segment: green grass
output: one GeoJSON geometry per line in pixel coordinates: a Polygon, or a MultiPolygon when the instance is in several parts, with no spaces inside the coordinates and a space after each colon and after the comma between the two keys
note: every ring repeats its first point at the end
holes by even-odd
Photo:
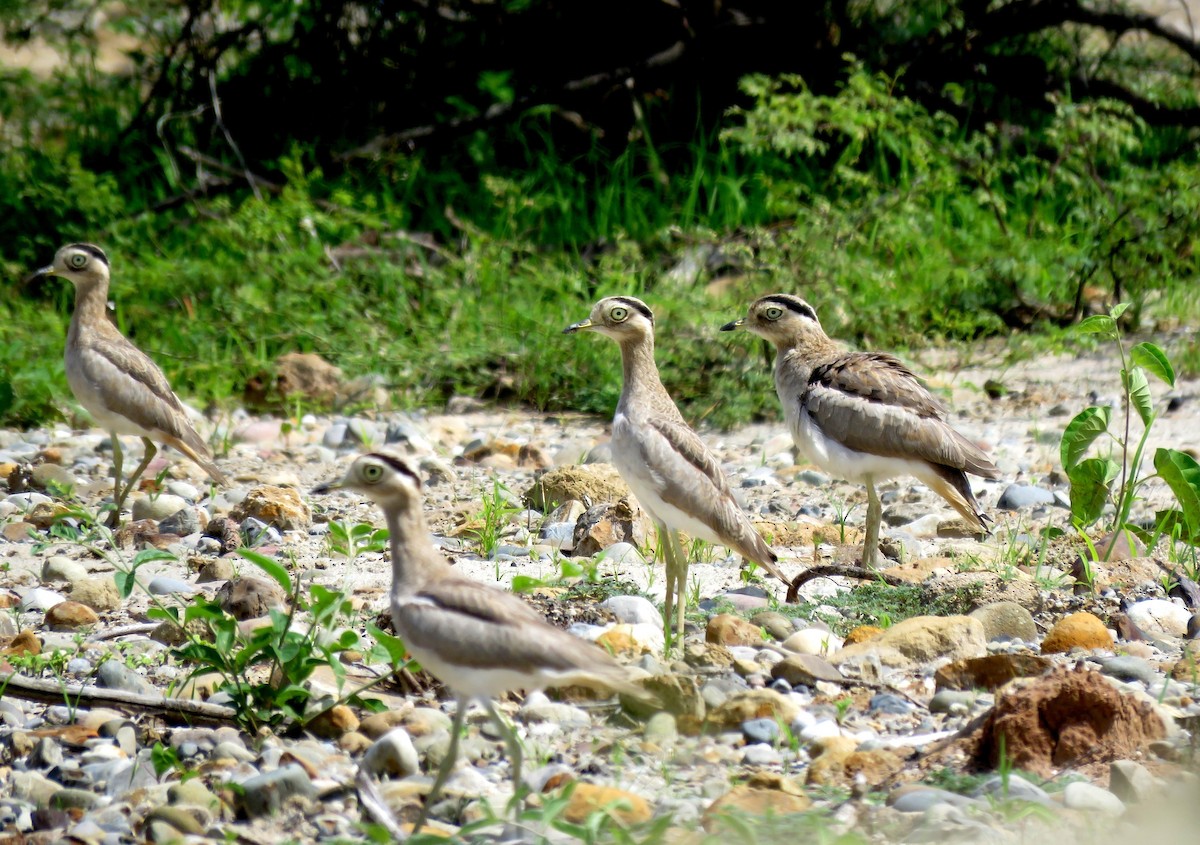
{"type": "MultiPolygon", "coordinates": [[[[690,146],[658,149],[643,137],[615,156],[598,149],[570,159],[555,149],[546,116],[531,112],[513,130],[525,146],[522,161],[501,163],[485,138],[473,137],[470,170],[417,155],[395,155],[371,169],[326,178],[301,147],[279,165],[287,187],[262,199],[224,196],[157,214],[136,212],[157,198],[86,170],[68,150],[45,152],[34,171],[16,162],[0,163],[0,181],[21,195],[13,213],[55,210],[47,229],[0,247],[10,279],[48,262],[60,241],[88,238],[102,244],[113,262],[116,323],[160,363],[180,393],[201,403],[236,404],[247,382],[270,377],[274,359],[284,351],[315,351],[352,375],[379,374],[397,407],[440,406],[454,393],[490,397],[540,408],[610,413],[620,389],[619,358],[611,343],[560,335],[602,295],[622,293],[645,297],[658,316],[658,358],[665,382],[690,419],[722,426],[778,415],[763,345],[716,331],[758,295],[777,290],[796,292],[812,301],[829,333],[854,343],[891,350],[1011,334],[1015,325],[1057,335],[1081,284],[1111,291],[1119,284],[1135,326],[1193,324],[1200,310],[1195,254],[1200,222],[1189,206],[1198,177],[1195,151],[1156,162],[1150,150],[1166,141],[1115,103],[1108,109],[1064,103],[1036,134],[968,133],[946,114],[926,112],[890,81],[852,65],[842,92],[817,96],[795,80],[750,79],[745,86],[754,106],[729,118],[724,134],[700,132],[690,146]],[[695,281],[673,281],[669,271],[697,247],[709,252],[695,281]]],[[[24,282],[0,301],[0,322],[11,328],[0,342],[0,424],[31,427],[72,409],[60,362],[72,296],[65,282],[24,282]]],[[[1180,360],[1195,367],[1194,343],[1180,360]]]]}
{"type": "Polygon", "coordinates": [[[813,603],[803,602],[793,605],[781,605],[774,609],[786,615],[809,619],[822,619],[836,633],[843,635],[854,628],[863,625],[887,627],[909,618],[923,615],[948,616],[965,614],[973,610],[981,589],[973,587],[958,588],[932,597],[919,584],[894,586],[881,582],[865,582],[853,589],[823,598],[813,603]],[[817,613],[816,608],[823,605],[839,609],[839,615],[817,613]]]}

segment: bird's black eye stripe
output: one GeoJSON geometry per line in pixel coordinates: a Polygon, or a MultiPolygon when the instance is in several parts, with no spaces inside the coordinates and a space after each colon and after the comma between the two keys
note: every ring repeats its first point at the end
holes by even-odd
{"type": "Polygon", "coordinates": [[[645,304],[638,300],[632,298],[619,296],[612,298],[618,301],[643,315],[646,319],[653,323],[654,319],[653,313],[645,304]]]}
{"type": "Polygon", "coordinates": [[[380,453],[371,453],[372,457],[386,464],[396,471],[411,478],[418,488],[422,487],[419,476],[404,462],[392,456],[380,453]]]}
{"type": "Polygon", "coordinates": [[[763,301],[770,302],[781,306],[791,311],[814,321],[819,321],[815,312],[808,304],[795,297],[780,294],[764,297],[763,301]]]}
{"type": "Polygon", "coordinates": [[[110,266],[106,254],[98,247],[92,244],[84,243],[69,244],[70,248],[75,249],[88,254],[98,261],[102,262],[105,266],[110,266]]]}

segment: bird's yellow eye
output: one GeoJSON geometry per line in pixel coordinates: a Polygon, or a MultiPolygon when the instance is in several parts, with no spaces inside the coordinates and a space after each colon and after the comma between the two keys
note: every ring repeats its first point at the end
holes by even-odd
{"type": "Polygon", "coordinates": [[[376,483],[381,480],[383,473],[383,468],[377,464],[365,464],[361,470],[361,475],[364,481],[368,483],[376,483]]]}
{"type": "Polygon", "coordinates": [[[87,263],[87,256],[82,253],[74,253],[69,257],[68,262],[71,267],[77,269],[82,269],[87,263]]]}
{"type": "Polygon", "coordinates": [[[622,306],[615,306],[609,311],[609,316],[612,321],[617,323],[625,321],[629,315],[629,309],[622,306]]]}
{"type": "Polygon", "coordinates": [[[775,321],[781,318],[783,314],[783,309],[779,307],[773,306],[766,309],[764,313],[765,318],[771,321],[775,321]]]}

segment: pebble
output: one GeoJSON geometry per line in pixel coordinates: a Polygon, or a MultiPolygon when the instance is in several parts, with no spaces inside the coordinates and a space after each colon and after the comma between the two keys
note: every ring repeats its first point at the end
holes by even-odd
{"type": "Polygon", "coordinates": [[[202,529],[200,517],[196,508],[188,506],[179,510],[159,522],[159,532],[166,534],[173,534],[184,537],[198,532],[202,529]]]}
{"type": "Polygon", "coordinates": [[[408,733],[403,727],[394,727],[374,742],[363,756],[363,765],[366,770],[377,776],[407,777],[420,772],[418,754],[408,733]]]}
{"type": "Polygon", "coordinates": [[[61,555],[55,555],[46,559],[42,568],[41,578],[43,582],[64,581],[70,583],[80,580],[88,576],[88,570],[84,564],[61,555]]]}
{"type": "Polygon", "coordinates": [[[609,598],[600,603],[600,607],[608,610],[614,614],[619,622],[630,624],[647,624],[659,626],[663,624],[662,616],[652,602],[642,596],[624,595],[618,595],[609,598]]]}
{"type": "Polygon", "coordinates": [[[1124,814],[1126,807],[1119,798],[1109,791],[1089,783],[1080,781],[1075,781],[1067,784],[1063,791],[1063,803],[1067,808],[1088,812],[1096,812],[1111,816],[1119,816],[1124,814]]]}
{"type": "Polygon", "coordinates": [[[1056,498],[1052,492],[1032,485],[1017,483],[1006,488],[996,503],[996,507],[1001,510],[1019,510],[1054,503],[1056,498]]]}
{"type": "Polygon", "coordinates": [[[19,604],[20,609],[24,611],[44,611],[66,600],[64,596],[55,591],[43,588],[35,588],[28,591],[23,595],[19,604]]]}
{"type": "Polygon", "coordinates": [[[297,764],[290,764],[281,768],[251,777],[241,783],[241,791],[237,798],[238,806],[251,818],[276,814],[288,799],[297,796],[310,799],[315,797],[316,789],[303,767],[297,764]]]}
{"type": "Polygon", "coordinates": [[[1153,798],[1161,792],[1156,780],[1147,768],[1138,762],[1127,760],[1113,761],[1110,767],[1110,790],[1120,800],[1125,803],[1143,803],[1153,798]]]}
{"type": "Polygon", "coordinates": [[[156,697],[160,696],[158,690],[135,671],[127,667],[117,659],[111,659],[104,662],[97,671],[97,685],[110,689],[120,690],[131,693],[156,697]]]}
{"type": "Polygon", "coordinates": [[[1123,681],[1139,681],[1148,685],[1154,685],[1160,678],[1159,673],[1146,661],[1140,658],[1126,655],[1121,655],[1112,657],[1098,658],[1103,673],[1123,681]]]}
{"type": "Polygon", "coordinates": [[[177,594],[187,596],[197,593],[199,588],[188,582],[175,578],[164,576],[157,576],[150,581],[146,589],[151,595],[170,595],[177,594]]]}
{"type": "Polygon", "coordinates": [[[770,719],[754,719],[742,722],[741,729],[747,743],[764,743],[772,745],[778,740],[780,731],[779,723],[770,719]]]}
{"type": "Polygon", "coordinates": [[[1192,612],[1183,606],[1167,599],[1150,599],[1132,604],[1127,611],[1129,620],[1144,632],[1151,636],[1162,637],[1184,637],[1187,633],[1192,612]]]}
{"type": "Polygon", "coordinates": [[[148,519],[159,522],[188,507],[188,501],[177,495],[164,493],[153,496],[143,496],[133,500],[132,507],[132,520],[137,521],[148,519]]]}

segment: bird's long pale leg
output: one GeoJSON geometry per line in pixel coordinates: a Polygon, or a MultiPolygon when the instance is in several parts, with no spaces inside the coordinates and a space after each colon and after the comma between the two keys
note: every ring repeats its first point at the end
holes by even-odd
{"type": "Polygon", "coordinates": [[[676,576],[675,574],[677,596],[676,609],[676,629],[678,637],[682,639],[684,633],[687,603],[687,576],[689,564],[687,553],[682,547],[678,532],[670,531],[670,543],[674,550],[676,561],[676,576]]]}
{"type": "Polygon", "coordinates": [[[141,476],[154,458],[157,452],[157,448],[153,441],[143,436],[142,440],[144,447],[144,455],[142,460],[130,476],[122,493],[118,505],[118,513],[120,510],[121,506],[125,500],[132,491],[141,476]]]}
{"type": "Polygon", "coordinates": [[[426,823],[429,813],[452,771],[458,755],[459,740],[465,720],[470,698],[460,697],[457,703],[457,709],[451,726],[450,743],[444,758],[410,835],[415,836],[426,823]]]}
{"type": "Polygon", "coordinates": [[[110,431],[110,436],[113,452],[113,475],[114,483],[113,494],[115,506],[113,510],[106,519],[106,525],[110,528],[116,528],[119,524],[122,498],[121,493],[121,482],[123,463],[123,454],[118,436],[110,431]]]}
{"type": "Polygon", "coordinates": [[[514,802],[516,806],[516,818],[519,820],[523,804],[522,767],[523,763],[523,751],[514,725],[510,725],[499,712],[492,701],[489,699],[484,701],[484,706],[493,722],[503,737],[509,757],[510,769],[514,792],[514,802]]]}
{"type": "Polygon", "coordinates": [[[675,587],[676,567],[675,547],[673,541],[675,533],[660,521],[657,525],[659,544],[663,551],[666,584],[664,606],[664,626],[665,648],[669,651],[672,645],[672,622],[676,589],[675,587]]]}
{"type": "Polygon", "coordinates": [[[862,559],[864,567],[873,569],[878,568],[879,560],[879,535],[882,510],[881,502],[878,496],[872,479],[868,479],[866,483],[868,498],[868,504],[866,520],[864,546],[862,559]]]}

